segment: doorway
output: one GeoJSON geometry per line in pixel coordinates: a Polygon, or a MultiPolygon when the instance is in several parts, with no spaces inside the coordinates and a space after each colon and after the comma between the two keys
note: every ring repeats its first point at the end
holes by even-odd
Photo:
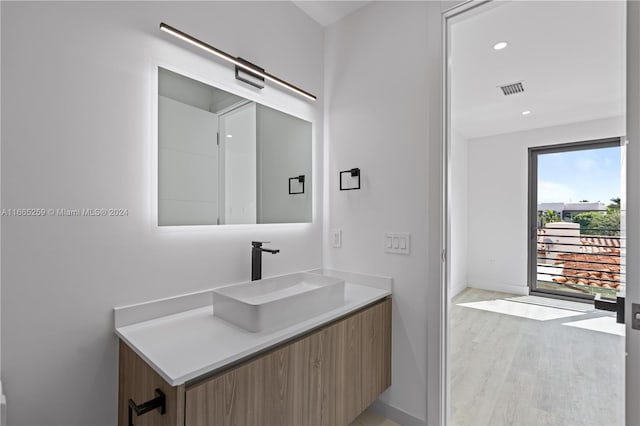
{"type": "MultiPolygon", "coordinates": [[[[445,204],[446,292],[449,372],[447,376],[448,424],[624,424],[624,328],[606,313],[595,311],[588,295],[577,302],[529,295],[531,235],[537,252],[537,208],[533,220],[535,231],[528,225],[531,213],[528,174],[529,149],[539,149],[537,160],[545,160],[543,147],[566,145],[574,141],[605,140],[620,146],[618,135],[625,134],[624,4],[616,4],[623,9],[596,11],[588,8],[606,7],[604,3],[488,2],[467,5],[448,17],[446,28],[446,101],[445,204]],[[594,60],[586,47],[577,44],[589,35],[595,35],[590,21],[600,19],[616,38],[608,52],[617,54],[606,70],[577,62],[594,60]],[[453,25],[474,21],[466,30],[472,47],[459,56],[453,55],[457,48],[453,25]],[[592,107],[602,98],[592,95],[602,89],[616,97],[594,114],[578,111],[592,107]],[[563,52],[571,52],[569,64],[553,51],[564,43],[563,52]],[[485,100],[464,102],[468,95],[486,95],[485,100]],[[603,71],[602,78],[589,79],[586,71],[603,71]],[[470,268],[459,270],[460,250],[470,268]],[[606,386],[594,370],[607,371],[606,386]],[[593,363],[600,354],[609,360],[604,364],[593,363]],[[615,90],[596,85],[607,80],[615,90]],[[510,57],[526,67],[511,66],[510,57]],[[553,24],[558,24],[558,34],[551,36],[553,24]],[[465,77],[455,73],[461,69],[470,72],[465,77]],[[612,22],[604,18],[610,13],[617,15],[612,22]],[[456,220],[465,224],[466,228],[456,227],[456,220]],[[523,8],[510,16],[509,9],[523,8]]],[[[603,276],[604,265],[591,287],[613,292],[624,283],[622,269],[619,278],[603,276]]],[[[578,213],[567,209],[567,217],[579,230],[575,237],[582,245],[601,234],[581,237],[581,223],[572,221],[578,213]]],[[[564,259],[579,264],[606,264],[602,259],[564,259]]],[[[576,264],[555,275],[577,270],[576,264]]],[[[611,231],[623,234],[623,224],[611,231]]],[[[562,240],[561,249],[573,242],[562,240]]],[[[602,249],[591,243],[591,250],[602,249]]],[[[575,199],[578,203],[588,196],[575,199]]]]}

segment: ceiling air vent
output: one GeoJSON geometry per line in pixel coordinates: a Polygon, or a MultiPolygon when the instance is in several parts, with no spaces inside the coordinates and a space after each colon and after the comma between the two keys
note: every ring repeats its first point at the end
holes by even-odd
{"type": "Polygon", "coordinates": [[[522,82],[515,82],[517,83],[513,83],[500,86],[499,87],[502,91],[505,96],[516,94],[524,92],[524,88],[522,82]]]}

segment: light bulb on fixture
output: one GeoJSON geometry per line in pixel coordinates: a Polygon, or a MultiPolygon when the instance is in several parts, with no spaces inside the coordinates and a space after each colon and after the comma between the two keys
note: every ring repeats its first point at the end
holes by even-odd
{"type": "Polygon", "coordinates": [[[531,114],[531,111],[528,110],[522,111],[521,115],[522,114],[524,116],[531,114]]]}
{"type": "Polygon", "coordinates": [[[501,50],[507,47],[508,45],[508,43],[506,42],[497,42],[493,47],[494,50],[501,50]]]}

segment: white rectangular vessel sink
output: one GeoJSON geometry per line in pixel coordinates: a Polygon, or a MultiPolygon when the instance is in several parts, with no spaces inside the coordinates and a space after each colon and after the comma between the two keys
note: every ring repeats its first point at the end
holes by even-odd
{"type": "Polygon", "coordinates": [[[311,318],[344,305],[344,280],[310,273],[297,273],[288,275],[270,278],[213,289],[214,315],[251,332],[273,331],[311,318]]]}

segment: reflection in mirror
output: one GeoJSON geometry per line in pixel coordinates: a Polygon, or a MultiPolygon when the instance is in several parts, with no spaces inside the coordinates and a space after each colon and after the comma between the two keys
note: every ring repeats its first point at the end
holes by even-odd
{"type": "Polygon", "coordinates": [[[311,222],[312,210],[312,127],[311,123],[165,69],[158,68],[158,225],[201,225],[311,222]]]}

